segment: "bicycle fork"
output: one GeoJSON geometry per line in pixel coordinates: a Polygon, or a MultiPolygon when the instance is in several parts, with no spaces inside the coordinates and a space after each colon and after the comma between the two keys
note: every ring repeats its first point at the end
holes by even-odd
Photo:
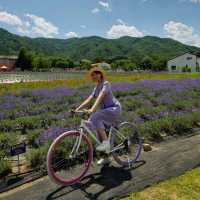
{"type": "Polygon", "coordinates": [[[83,130],[81,128],[80,132],[80,136],[76,138],[76,140],[71,152],[69,156],[71,158],[73,158],[73,155],[76,155],[78,152],[81,142],[83,134],[83,130]]]}

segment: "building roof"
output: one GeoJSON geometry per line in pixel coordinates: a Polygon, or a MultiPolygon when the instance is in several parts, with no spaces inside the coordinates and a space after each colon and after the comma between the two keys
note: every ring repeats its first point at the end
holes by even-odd
{"type": "Polygon", "coordinates": [[[184,52],[186,53],[183,53],[168,60],[169,61],[174,60],[174,59],[184,55],[187,54],[195,55],[195,56],[199,57],[197,54],[189,52],[184,52]]]}
{"type": "Polygon", "coordinates": [[[3,69],[7,69],[8,67],[4,65],[5,66],[1,66],[0,68],[3,69]]]}
{"type": "Polygon", "coordinates": [[[0,55],[0,59],[18,59],[18,56],[12,55],[8,56],[4,55],[0,55]]]}

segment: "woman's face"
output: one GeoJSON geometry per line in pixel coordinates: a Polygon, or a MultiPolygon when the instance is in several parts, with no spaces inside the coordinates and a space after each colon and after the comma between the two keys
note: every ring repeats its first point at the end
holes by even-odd
{"type": "Polygon", "coordinates": [[[102,80],[101,76],[103,76],[99,73],[93,72],[92,74],[91,72],[91,77],[92,81],[96,82],[100,82],[102,80]]]}

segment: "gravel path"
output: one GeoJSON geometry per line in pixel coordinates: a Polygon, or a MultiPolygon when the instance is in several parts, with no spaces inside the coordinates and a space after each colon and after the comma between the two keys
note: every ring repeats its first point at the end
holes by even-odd
{"type": "Polygon", "coordinates": [[[96,166],[91,168],[90,172],[86,178],[81,182],[83,183],[70,187],[61,187],[51,182],[48,177],[46,177],[13,190],[6,193],[0,194],[0,199],[7,200],[47,200],[85,200],[92,199],[107,200],[116,197],[121,197],[128,194],[128,193],[141,190],[146,187],[175,176],[178,176],[200,165],[200,132],[195,135],[190,137],[176,139],[156,145],[151,152],[143,152],[141,159],[145,161],[138,162],[133,169],[126,170],[113,163],[113,165],[101,168],[96,166]]]}

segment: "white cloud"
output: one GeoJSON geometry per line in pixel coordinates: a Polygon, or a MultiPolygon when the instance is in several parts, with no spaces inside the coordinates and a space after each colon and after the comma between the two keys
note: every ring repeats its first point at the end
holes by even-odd
{"type": "Polygon", "coordinates": [[[186,44],[192,45],[200,47],[200,34],[195,33],[195,31],[193,27],[182,23],[181,22],[169,21],[168,23],[164,25],[164,29],[166,32],[168,37],[172,38],[186,44]]]}
{"type": "Polygon", "coordinates": [[[117,19],[117,22],[120,24],[127,24],[121,19],[117,19]]]}
{"type": "Polygon", "coordinates": [[[9,13],[6,11],[0,11],[0,22],[10,25],[15,27],[19,33],[26,34],[30,33],[29,32],[28,27],[29,29],[30,24],[29,22],[23,21],[16,15],[9,13]]]}
{"type": "Polygon", "coordinates": [[[68,38],[73,38],[78,37],[78,34],[75,32],[69,32],[64,35],[68,38]]]}
{"type": "Polygon", "coordinates": [[[99,8],[94,8],[94,10],[93,8],[91,12],[94,14],[98,13],[100,11],[99,8]]]}
{"type": "Polygon", "coordinates": [[[94,14],[96,14],[100,12],[102,10],[109,12],[113,11],[112,10],[108,1],[109,0],[105,1],[106,0],[102,1],[100,1],[102,0],[98,1],[99,6],[91,10],[93,11],[90,11],[94,14]]]}
{"type": "Polygon", "coordinates": [[[11,26],[15,27],[18,32],[24,35],[31,36],[32,36],[53,37],[58,34],[58,28],[52,24],[53,23],[47,21],[43,18],[32,14],[26,14],[25,17],[27,18],[22,20],[19,16],[9,13],[6,11],[0,11],[0,22],[4,23],[11,26]]]}
{"type": "Polygon", "coordinates": [[[32,14],[26,14],[26,17],[28,17],[33,25],[32,26],[32,32],[37,35],[44,37],[51,37],[49,38],[53,37],[59,33],[58,28],[59,27],[57,27],[50,22],[46,21],[47,20],[43,18],[32,14]]]}
{"type": "Polygon", "coordinates": [[[99,4],[105,8],[109,8],[109,3],[107,2],[99,1],[99,4]]]}
{"type": "Polygon", "coordinates": [[[0,11],[0,22],[7,23],[5,24],[16,26],[22,26],[23,24],[22,20],[17,16],[13,14],[9,13],[5,11],[0,11]]]}
{"type": "Polygon", "coordinates": [[[24,35],[29,35],[30,33],[30,28],[29,30],[30,24],[29,22],[24,22],[23,26],[18,26],[17,29],[18,32],[24,35]]]}
{"type": "Polygon", "coordinates": [[[114,24],[107,33],[107,37],[113,39],[119,38],[125,36],[138,37],[142,37],[144,34],[140,31],[134,26],[130,26],[120,19],[119,19],[116,21],[120,24],[114,24]]]}
{"type": "Polygon", "coordinates": [[[111,11],[110,5],[109,2],[101,1],[99,1],[99,4],[107,11],[111,11]]]}

